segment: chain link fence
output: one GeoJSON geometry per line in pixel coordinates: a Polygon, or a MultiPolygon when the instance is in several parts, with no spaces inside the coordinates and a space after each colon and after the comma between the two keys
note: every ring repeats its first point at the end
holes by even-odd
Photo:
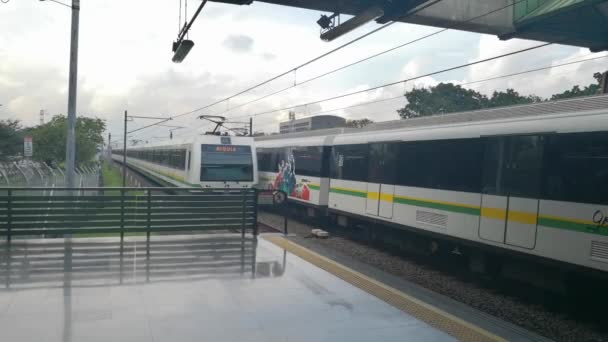
{"type": "MultiPolygon", "coordinates": [[[[19,160],[21,161],[0,162],[0,187],[45,187],[52,188],[65,186],[65,170],[59,167],[47,165],[46,163],[27,160],[19,160]]],[[[96,163],[91,165],[77,167],[75,183],[79,187],[97,187],[99,183],[100,171],[100,166],[96,163]]]]}

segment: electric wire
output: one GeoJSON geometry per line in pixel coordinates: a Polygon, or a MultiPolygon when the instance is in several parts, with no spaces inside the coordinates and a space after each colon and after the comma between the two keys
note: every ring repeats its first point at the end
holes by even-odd
{"type": "Polygon", "coordinates": [[[278,94],[283,92],[327,76],[348,68],[359,64],[396,50],[434,36],[468,23],[493,14],[515,5],[520,2],[526,1],[528,0],[520,0],[511,4],[500,7],[480,15],[468,19],[464,21],[455,23],[447,27],[422,36],[417,38],[380,52],[332,70],[303,81],[298,83],[294,81],[293,85],[263,96],[233,107],[226,111],[220,114],[221,115],[225,114],[231,111],[248,105],[278,94]]]}
{"type": "MultiPolygon", "coordinates": [[[[415,14],[444,0],[434,0],[423,4],[408,12],[404,15],[398,18],[358,37],[316,57],[286,71],[257,84],[230,96],[213,102],[209,104],[196,109],[173,116],[172,119],[177,118],[195,113],[236,97],[269,83],[293,72],[296,70],[311,64],[338,51],[359,41],[390,26],[407,17],[415,14]]],[[[159,123],[154,123],[130,132],[133,133],[156,125],[159,123]]],[[[171,119],[168,119],[165,122],[171,119]]]]}
{"type": "MultiPolygon", "coordinates": [[[[480,83],[500,79],[536,72],[546,70],[587,62],[604,58],[608,58],[608,55],[603,55],[594,57],[575,60],[547,66],[524,70],[524,71],[501,75],[484,79],[476,80],[458,84],[458,85],[462,86],[480,83]]],[[[311,113],[305,117],[329,113],[352,108],[370,105],[399,99],[403,99],[404,95],[399,95],[397,96],[358,103],[352,105],[311,113]]],[[[231,119],[237,119],[247,117],[250,115],[235,116],[231,119]]],[[[200,134],[196,131],[190,134],[184,136],[189,137],[200,134]]],[[[207,123],[194,129],[197,130],[207,125],[207,123]]]]}
{"type": "MultiPolygon", "coordinates": [[[[332,53],[345,46],[365,37],[367,35],[374,33],[375,30],[329,52],[290,70],[229,97],[215,102],[207,106],[188,112],[171,117],[175,118],[194,113],[194,112],[208,108],[224,101],[228,101],[232,98],[241,95],[258,87],[266,84],[290,73],[294,71],[294,84],[276,91],[228,109],[217,115],[223,115],[234,110],[273,96],[296,87],[316,80],[353,66],[364,62],[401,48],[442,33],[446,31],[496,13],[528,0],[519,0],[507,5],[502,6],[479,15],[470,18],[462,22],[455,23],[447,27],[409,41],[367,57],[332,70],[313,77],[304,81],[298,83],[295,73],[297,69],[307,65],[332,53]]],[[[140,129],[142,130],[156,125],[158,123],[154,123],[140,129]]],[[[398,18],[390,23],[394,23],[403,18],[398,18]]],[[[440,1],[437,1],[423,8],[426,8],[440,1]]],[[[382,26],[376,30],[381,30],[384,26],[382,26]]],[[[417,9],[416,13],[422,9],[417,9]]]]}
{"type": "Polygon", "coordinates": [[[534,46],[517,50],[476,61],[462,64],[413,77],[372,87],[365,89],[342,94],[318,100],[271,110],[248,115],[248,116],[253,117],[301,107],[305,107],[311,105],[338,99],[363,93],[391,86],[415,80],[422,78],[436,75],[463,68],[514,55],[552,45],[554,43],[543,43],[534,46]]]}

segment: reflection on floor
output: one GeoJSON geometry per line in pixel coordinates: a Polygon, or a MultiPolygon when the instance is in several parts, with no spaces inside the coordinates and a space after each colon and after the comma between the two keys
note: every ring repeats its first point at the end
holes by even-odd
{"type": "Polygon", "coordinates": [[[127,238],[123,243],[113,238],[38,240],[19,241],[0,245],[0,339],[4,341],[315,341],[321,340],[334,341],[397,341],[408,335],[408,340],[452,340],[448,336],[333,276],[292,255],[262,239],[241,238],[240,234],[229,235],[153,236],[151,241],[138,237],[127,238]]]}

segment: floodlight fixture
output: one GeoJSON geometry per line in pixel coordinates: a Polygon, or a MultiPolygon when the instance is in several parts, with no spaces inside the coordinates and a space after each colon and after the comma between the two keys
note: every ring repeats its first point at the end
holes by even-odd
{"type": "Polygon", "coordinates": [[[191,40],[183,40],[180,42],[173,42],[173,50],[174,54],[172,60],[173,62],[177,63],[181,63],[185,58],[188,54],[194,45],[194,42],[191,40]]]}

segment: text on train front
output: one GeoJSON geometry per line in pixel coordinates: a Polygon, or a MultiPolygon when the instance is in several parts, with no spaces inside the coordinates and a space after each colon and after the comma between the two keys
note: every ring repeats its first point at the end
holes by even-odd
{"type": "Polygon", "coordinates": [[[253,161],[252,157],[251,146],[239,145],[201,145],[201,168],[200,181],[205,182],[249,182],[253,181],[253,161]]]}

